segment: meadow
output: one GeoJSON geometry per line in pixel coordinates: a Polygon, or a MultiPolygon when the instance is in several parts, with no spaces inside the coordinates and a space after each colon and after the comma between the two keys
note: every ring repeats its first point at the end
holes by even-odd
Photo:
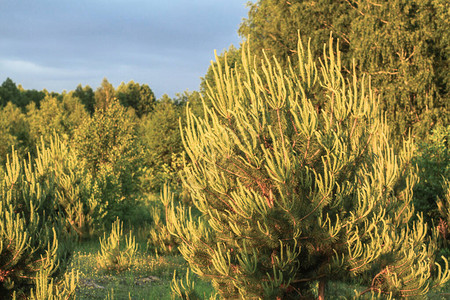
{"type": "MultiPolygon", "coordinates": [[[[171,285],[175,270],[178,279],[184,278],[189,264],[179,255],[157,256],[144,251],[140,250],[136,258],[135,264],[127,270],[122,272],[106,272],[98,269],[96,258],[100,249],[98,241],[90,241],[78,245],[76,249],[68,270],[75,270],[79,272],[79,280],[75,295],[77,299],[87,300],[91,299],[146,300],[158,299],[162,300],[178,298],[172,292],[171,285]]],[[[355,299],[355,290],[362,290],[361,286],[334,282],[330,282],[327,288],[328,299],[355,299]]],[[[210,283],[203,281],[194,275],[193,282],[198,295],[203,295],[202,299],[209,299],[215,293],[210,283]]],[[[426,299],[437,300],[444,300],[450,298],[450,285],[448,283],[439,289],[426,294],[426,299]]],[[[146,249],[146,243],[144,239],[139,245],[139,249],[146,249]]]]}

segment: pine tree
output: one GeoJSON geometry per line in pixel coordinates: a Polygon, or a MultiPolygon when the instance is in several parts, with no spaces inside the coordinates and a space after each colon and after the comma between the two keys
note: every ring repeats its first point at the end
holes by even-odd
{"type": "MultiPolygon", "coordinates": [[[[11,298],[14,294],[20,298],[32,295],[35,282],[39,282],[39,292],[46,293],[49,289],[58,288],[51,278],[55,278],[63,272],[72,252],[73,241],[72,237],[65,229],[65,220],[63,212],[56,200],[57,185],[55,183],[55,175],[48,166],[52,163],[48,156],[40,152],[34,161],[30,158],[26,160],[20,161],[17,152],[13,151],[12,156],[8,156],[5,175],[0,184],[0,295],[6,299],[11,298]],[[51,281],[52,285],[46,286],[47,278],[51,281]]],[[[69,289],[74,289],[73,283],[69,289]]]]}
{"type": "Polygon", "coordinates": [[[131,231],[125,235],[123,233],[123,223],[117,218],[115,222],[112,225],[111,232],[107,238],[105,232],[103,238],[100,238],[100,250],[97,255],[97,265],[100,270],[105,271],[114,271],[119,272],[127,270],[134,265],[135,257],[138,247],[135,241],[135,237],[131,231]]]}
{"type": "Polygon", "coordinates": [[[410,165],[414,144],[405,140],[400,153],[394,152],[389,136],[389,129],[367,78],[358,78],[354,69],[350,80],[344,80],[339,52],[331,40],[319,65],[314,61],[310,49],[298,43],[296,65],[289,63],[283,69],[276,60],[265,56],[261,61],[251,56],[247,45],[242,52],[243,73],[219,64],[214,69],[214,82],[207,96],[213,107],[205,107],[205,117],[197,117],[188,111],[186,125],[182,131],[183,143],[192,163],[184,169],[183,182],[190,193],[194,204],[203,214],[196,220],[181,210],[172,209],[169,217],[172,233],[182,240],[179,250],[197,275],[210,281],[224,299],[293,299],[314,297],[313,287],[318,283],[318,298],[324,300],[325,286],[329,280],[354,280],[368,288],[358,295],[383,294],[399,297],[425,294],[430,288],[447,280],[449,275],[448,266],[435,265],[436,233],[427,241],[427,227],[420,216],[413,222],[412,190],[417,178],[410,165]],[[319,112],[313,103],[320,100],[324,103],[319,112]]]}
{"type": "Polygon", "coordinates": [[[100,204],[92,195],[94,190],[93,185],[92,178],[87,171],[82,166],[81,160],[77,157],[75,151],[68,146],[68,143],[61,139],[58,135],[54,134],[50,139],[48,148],[45,145],[44,138],[41,138],[41,144],[37,149],[38,157],[45,157],[45,166],[48,173],[52,174],[54,183],[55,192],[55,201],[61,211],[64,218],[64,224],[68,231],[76,234],[79,239],[90,237],[99,229],[94,226],[98,224],[94,220],[96,208],[100,204]]]}

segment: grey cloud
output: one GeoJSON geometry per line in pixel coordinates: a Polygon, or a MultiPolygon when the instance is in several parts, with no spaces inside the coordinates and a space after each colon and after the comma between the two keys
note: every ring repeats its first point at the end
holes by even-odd
{"type": "Polygon", "coordinates": [[[107,77],[112,83],[133,79],[138,82],[149,84],[159,97],[162,93],[174,94],[187,88],[191,90],[198,88],[199,77],[204,75],[213,56],[213,49],[221,51],[232,43],[236,45],[239,41],[236,32],[242,18],[246,16],[245,1],[203,0],[179,1],[143,1],[131,0],[123,1],[105,0],[53,1],[47,0],[37,1],[25,0],[19,1],[5,0],[0,11],[0,58],[2,62],[0,76],[13,78],[17,83],[23,83],[25,88],[46,88],[52,90],[72,89],[79,83],[88,84],[96,88],[103,77],[107,77]],[[42,76],[38,79],[31,74],[38,74],[40,69],[42,76]]]}

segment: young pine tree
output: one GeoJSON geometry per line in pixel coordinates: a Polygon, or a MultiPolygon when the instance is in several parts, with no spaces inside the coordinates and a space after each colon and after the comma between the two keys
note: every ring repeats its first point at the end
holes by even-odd
{"type": "Polygon", "coordinates": [[[10,299],[14,295],[21,299],[30,296],[38,298],[42,295],[55,292],[59,295],[65,291],[69,292],[75,289],[74,282],[64,288],[59,285],[58,280],[52,280],[64,271],[73,249],[72,237],[65,229],[65,220],[64,213],[57,200],[58,187],[56,182],[58,177],[51,168],[52,162],[48,154],[52,150],[42,149],[35,160],[29,159],[21,161],[15,151],[7,158],[6,171],[0,183],[0,299],[10,299]]]}
{"type": "Polygon", "coordinates": [[[401,153],[395,153],[390,143],[386,118],[381,114],[368,79],[357,77],[355,70],[350,82],[343,78],[339,52],[330,39],[330,45],[324,48],[324,58],[318,63],[313,60],[310,50],[298,44],[298,64],[281,68],[276,59],[265,57],[260,62],[251,57],[247,45],[242,52],[243,72],[218,64],[214,69],[214,84],[208,95],[213,107],[204,106],[204,118],[196,117],[188,111],[186,125],[182,133],[184,145],[192,164],[185,167],[183,178],[185,187],[189,189],[194,205],[203,213],[198,220],[182,214],[182,210],[172,210],[169,217],[173,233],[181,239],[180,251],[194,272],[210,281],[224,299],[291,299],[319,297],[324,300],[327,281],[335,280],[351,280],[367,288],[358,295],[385,294],[397,297],[423,295],[432,287],[448,280],[448,269],[435,264],[436,234],[427,241],[427,228],[421,217],[413,222],[412,189],[416,181],[410,163],[413,149],[411,141],[404,141],[401,153]],[[313,104],[318,102],[325,103],[319,111],[313,104]]]}

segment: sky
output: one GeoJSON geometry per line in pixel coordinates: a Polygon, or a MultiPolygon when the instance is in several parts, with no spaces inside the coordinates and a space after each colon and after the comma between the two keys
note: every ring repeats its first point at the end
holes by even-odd
{"type": "Polygon", "coordinates": [[[176,93],[199,90],[200,78],[204,76],[213,58],[215,49],[220,53],[232,44],[238,47],[241,41],[237,33],[240,23],[248,14],[247,0],[0,0],[0,84],[8,77],[25,88],[58,92],[74,90],[78,84],[89,85],[95,90],[105,78],[116,87],[122,82],[132,81],[149,85],[158,99],[164,94],[174,97],[176,93]]]}

